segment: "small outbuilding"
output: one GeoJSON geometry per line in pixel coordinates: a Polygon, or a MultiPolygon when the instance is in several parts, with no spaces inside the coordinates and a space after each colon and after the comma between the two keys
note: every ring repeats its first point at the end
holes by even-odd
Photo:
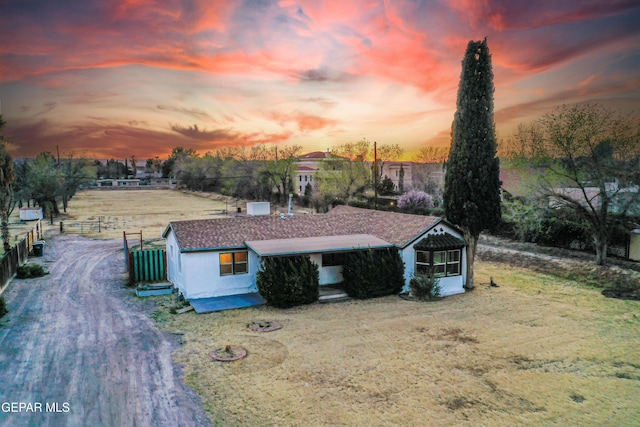
{"type": "Polygon", "coordinates": [[[23,207],[19,209],[20,221],[26,221],[43,219],[43,211],[41,207],[23,207]]]}
{"type": "Polygon", "coordinates": [[[284,216],[259,215],[171,222],[163,233],[167,249],[168,279],[187,300],[257,293],[256,278],[263,258],[276,256],[307,255],[319,268],[319,286],[338,284],[342,281],[342,263],[345,253],[370,249],[397,248],[405,265],[405,291],[409,291],[409,282],[414,274],[433,274],[440,279],[441,295],[446,296],[464,292],[466,267],[466,245],[461,232],[441,218],[361,209],[339,205],[327,214],[284,216]]]}

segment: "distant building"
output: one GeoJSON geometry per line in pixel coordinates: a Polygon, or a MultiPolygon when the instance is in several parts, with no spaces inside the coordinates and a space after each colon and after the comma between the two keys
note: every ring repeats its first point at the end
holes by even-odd
{"type": "Polygon", "coordinates": [[[382,169],[382,178],[387,177],[391,179],[394,185],[395,191],[400,191],[400,183],[402,174],[404,174],[402,179],[404,193],[413,187],[412,169],[413,169],[411,162],[388,162],[383,164],[382,169]]]}
{"type": "Polygon", "coordinates": [[[139,179],[100,179],[96,181],[97,187],[137,187],[141,184],[139,179]]]}
{"type": "Polygon", "coordinates": [[[321,175],[327,168],[322,165],[331,160],[336,160],[341,159],[345,161],[348,159],[334,156],[328,151],[326,152],[317,151],[302,155],[296,159],[296,170],[292,177],[294,188],[298,195],[303,195],[305,191],[307,184],[311,185],[314,190],[316,188],[318,175],[321,175]]]}
{"type": "MultiPolygon", "coordinates": [[[[331,169],[325,166],[327,162],[339,160],[348,161],[348,159],[333,155],[329,152],[316,151],[302,155],[296,159],[297,169],[293,176],[293,181],[295,190],[299,195],[303,195],[307,184],[311,184],[312,188],[316,188],[318,175],[327,172],[331,169]]],[[[412,162],[388,162],[383,164],[382,169],[382,178],[387,176],[393,181],[395,189],[399,189],[401,170],[404,172],[404,186],[405,192],[412,187],[412,162]]],[[[370,168],[373,162],[366,162],[370,168]]]]}

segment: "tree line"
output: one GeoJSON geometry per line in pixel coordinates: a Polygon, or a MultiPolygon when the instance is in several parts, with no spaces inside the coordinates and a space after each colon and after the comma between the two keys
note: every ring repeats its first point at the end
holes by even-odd
{"type": "MultiPolygon", "coordinates": [[[[258,145],[251,147],[228,147],[198,155],[195,150],[176,147],[162,167],[164,175],[175,179],[179,186],[195,191],[207,191],[218,192],[229,196],[253,200],[273,200],[284,206],[290,193],[295,193],[293,182],[298,159],[302,153],[302,147],[297,145],[275,146],[258,145]]],[[[318,184],[314,187],[307,182],[303,197],[305,201],[325,208],[331,201],[340,200],[344,202],[363,196],[367,189],[371,189],[377,184],[380,190],[389,192],[393,188],[393,184],[388,177],[381,176],[384,163],[396,160],[402,156],[404,150],[397,144],[381,145],[377,151],[377,168],[373,163],[373,144],[364,138],[360,141],[341,144],[330,149],[315,176],[318,184]]]]}

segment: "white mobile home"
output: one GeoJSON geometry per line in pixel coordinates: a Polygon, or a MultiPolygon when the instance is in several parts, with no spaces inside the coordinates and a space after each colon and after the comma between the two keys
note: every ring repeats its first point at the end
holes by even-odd
{"type": "Polygon", "coordinates": [[[413,274],[425,274],[430,271],[439,277],[443,296],[464,292],[466,265],[465,243],[459,230],[440,218],[360,209],[340,206],[326,214],[293,216],[252,216],[171,222],[164,231],[167,249],[168,278],[187,300],[257,292],[256,277],[262,257],[306,254],[319,266],[321,286],[341,283],[341,262],[345,252],[394,247],[398,249],[405,264],[405,291],[413,274]]]}

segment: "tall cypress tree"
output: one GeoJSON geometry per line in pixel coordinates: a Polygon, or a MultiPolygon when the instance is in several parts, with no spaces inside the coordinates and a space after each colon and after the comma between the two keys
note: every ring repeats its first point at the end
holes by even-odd
{"type": "Polygon", "coordinates": [[[444,210],[446,218],[461,229],[467,242],[467,274],[466,289],[474,289],[473,268],[477,242],[481,231],[496,226],[501,219],[499,165],[499,160],[496,156],[497,147],[493,114],[493,98],[494,90],[491,58],[485,37],[484,41],[469,41],[462,65],[462,69],[457,98],[457,108],[452,127],[452,144],[446,167],[444,197],[444,210]]]}

